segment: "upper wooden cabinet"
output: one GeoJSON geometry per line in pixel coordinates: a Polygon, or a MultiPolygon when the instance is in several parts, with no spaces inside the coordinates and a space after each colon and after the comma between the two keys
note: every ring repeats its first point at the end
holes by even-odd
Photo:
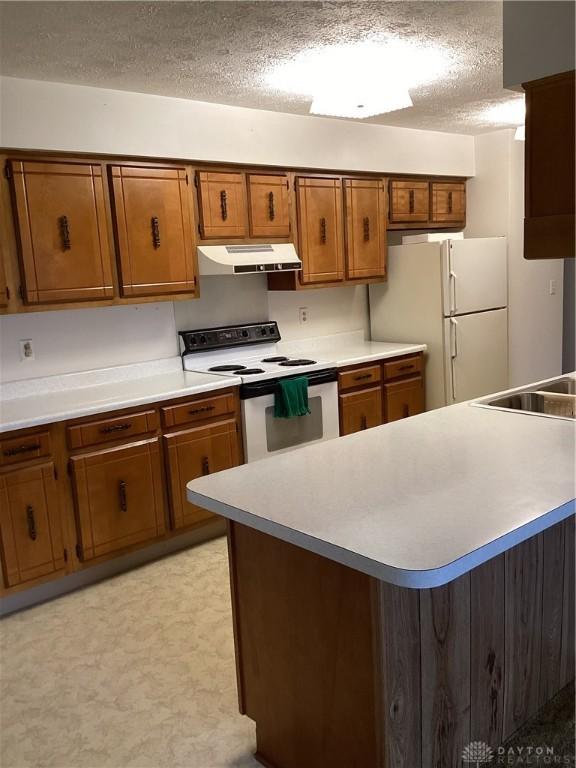
{"type": "Polygon", "coordinates": [[[466,209],[465,186],[465,182],[431,182],[431,199],[432,203],[431,218],[433,222],[440,223],[458,223],[464,221],[466,209]]]}
{"type": "Polygon", "coordinates": [[[196,171],[196,182],[198,189],[198,196],[200,223],[200,236],[205,239],[218,238],[243,238],[247,236],[246,223],[246,200],[244,180],[244,174],[239,172],[196,171]]]}
{"type": "Polygon", "coordinates": [[[159,442],[158,437],[73,457],[70,459],[82,560],[87,560],[117,551],[133,545],[153,540],[165,531],[164,500],[159,442]]]}
{"type": "Polygon", "coordinates": [[[99,164],[72,162],[41,162],[12,160],[6,166],[11,180],[23,284],[23,298],[29,304],[103,299],[113,297],[113,285],[106,219],[102,170],[99,164]]]}
{"type": "Polygon", "coordinates": [[[391,180],[389,196],[389,219],[391,223],[413,223],[417,222],[424,223],[428,221],[430,215],[429,210],[430,203],[429,196],[429,185],[428,181],[396,180],[391,180]]]}
{"type": "Polygon", "coordinates": [[[344,256],[342,218],[342,191],[341,180],[335,178],[298,177],[296,181],[300,255],[302,262],[301,283],[306,284],[343,281],[344,277],[344,256]]]}
{"type": "Polygon", "coordinates": [[[24,469],[15,470],[0,476],[0,530],[2,553],[3,574],[5,585],[9,587],[62,571],[65,565],[60,513],[53,464],[47,463],[42,465],[24,469]]]}
{"type": "Polygon", "coordinates": [[[120,271],[121,292],[126,296],[141,296],[180,293],[194,293],[196,289],[195,250],[192,222],[191,199],[186,168],[170,168],[112,165],[110,169],[120,271]]]}
{"type": "Polygon", "coordinates": [[[346,179],[344,183],[346,218],[346,277],[350,279],[386,277],[387,245],[386,218],[386,188],[383,180],[356,179],[346,179]]]}
{"type": "Polygon", "coordinates": [[[289,203],[288,196],[288,178],[284,175],[265,175],[247,174],[249,206],[249,228],[251,237],[286,238],[290,235],[289,203]]]}
{"type": "Polygon", "coordinates": [[[575,257],[575,73],[572,71],[523,84],[526,95],[525,188],[524,254],[526,259],[560,258],[575,257]]]}

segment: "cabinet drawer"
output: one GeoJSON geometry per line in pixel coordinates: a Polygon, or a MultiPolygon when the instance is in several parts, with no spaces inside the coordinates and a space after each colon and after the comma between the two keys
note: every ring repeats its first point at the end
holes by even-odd
{"type": "Polygon", "coordinates": [[[418,414],[424,412],[424,390],[422,377],[417,376],[411,378],[384,385],[385,418],[386,422],[390,422],[418,414]]]}
{"type": "Polygon", "coordinates": [[[361,387],[366,385],[380,382],[381,378],[381,370],[380,365],[371,365],[344,372],[338,374],[339,388],[341,391],[361,387]]]}
{"type": "Polygon", "coordinates": [[[1,439],[0,444],[0,466],[6,466],[33,459],[49,456],[51,452],[50,435],[48,431],[24,436],[1,439]]]}
{"type": "Polygon", "coordinates": [[[382,389],[378,386],[358,391],[339,395],[340,435],[344,436],[359,431],[368,429],[382,424],[382,389]]]}
{"type": "Polygon", "coordinates": [[[144,434],[155,431],[159,425],[158,414],[154,409],[111,418],[102,419],[72,426],[67,428],[67,439],[70,449],[77,449],[121,439],[144,434]]]}
{"type": "Polygon", "coordinates": [[[385,379],[391,379],[409,375],[421,374],[423,369],[422,355],[412,357],[388,362],[384,363],[384,375],[385,379]]]}
{"type": "Polygon", "coordinates": [[[198,422],[202,420],[215,418],[235,412],[234,399],[231,393],[197,400],[193,400],[175,405],[161,408],[163,423],[166,428],[174,427],[189,423],[198,422]]]}

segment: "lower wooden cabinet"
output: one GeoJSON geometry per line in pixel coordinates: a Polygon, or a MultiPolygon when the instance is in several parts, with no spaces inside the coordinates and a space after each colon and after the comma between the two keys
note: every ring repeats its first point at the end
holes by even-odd
{"type": "Polygon", "coordinates": [[[15,586],[35,579],[62,571],[65,565],[60,512],[53,463],[49,462],[29,468],[15,470],[0,476],[0,528],[3,574],[6,586],[15,586]]]}
{"type": "Polygon", "coordinates": [[[386,384],[384,386],[385,422],[390,422],[418,414],[424,412],[424,390],[423,379],[420,375],[408,379],[386,384]]]}
{"type": "Polygon", "coordinates": [[[218,423],[205,425],[168,435],[164,437],[168,464],[170,497],[172,513],[172,521],[175,528],[190,526],[215,516],[206,510],[188,503],[186,497],[186,484],[192,479],[236,466],[240,463],[241,454],[236,419],[231,419],[218,423]]]}
{"type": "Polygon", "coordinates": [[[81,560],[89,560],[158,537],[165,531],[165,511],[159,438],[151,439],[72,457],[70,461],[75,501],[81,560]]]}
{"type": "Polygon", "coordinates": [[[377,386],[354,392],[339,395],[340,426],[340,435],[346,435],[382,424],[382,400],[381,387],[377,386]]]}

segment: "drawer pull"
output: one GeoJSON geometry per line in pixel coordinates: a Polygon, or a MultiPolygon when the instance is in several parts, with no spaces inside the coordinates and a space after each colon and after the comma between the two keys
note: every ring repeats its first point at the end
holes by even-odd
{"type": "Polygon", "coordinates": [[[71,244],[69,224],[67,216],[64,215],[59,218],[60,234],[61,235],[62,247],[63,250],[71,250],[71,244]]]}
{"type": "Polygon", "coordinates": [[[370,221],[369,217],[364,217],[363,222],[363,237],[365,242],[368,242],[370,239],[370,221]]]}
{"type": "Polygon", "coordinates": [[[228,217],[227,204],[227,194],[226,190],[221,190],[220,195],[220,199],[221,215],[222,221],[226,221],[228,217]]]}
{"type": "Polygon", "coordinates": [[[126,482],[120,479],[119,486],[119,504],[121,512],[126,512],[128,508],[127,497],[127,491],[126,482]]]}
{"type": "Polygon", "coordinates": [[[355,376],[353,380],[358,381],[370,379],[372,378],[372,374],[370,373],[366,374],[364,374],[355,376]]]}
{"type": "Polygon", "coordinates": [[[200,413],[209,412],[215,410],[215,406],[213,405],[209,405],[211,406],[205,406],[192,409],[189,412],[190,415],[195,415],[200,413]]]}
{"type": "Polygon", "coordinates": [[[452,215],[453,209],[452,194],[451,190],[449,193],[448,191],[448,213],[452,215]]]}
{"type": "Polygon", "coordinates": [[[37,538],[36,524],[35,521],[34,510],[32,506],[28,505],[26,509],[26,515],[28,534],[29,538],[34,542],[37,538]]]}
{"type": "Polygon", "coordinates": [[[407,370],[411,370],[414,368],[414,364],[412,362],[411,364],[407,364],[405,365],[399,366],[398,370],[401,371],[407,370]]]}
{"type": "Polygon", "coordinates": [[[126,422],[128,423],[124,423],[116,425],[112,425],[106,426],[101,428],[100,433],[107,434],[127,430],[131,428],[133,424],[126,422]]]}
{"type": "Polygon", "coordinates": [[[4,451],[3,456],[10,457],[21,454],[34,451],[42,449],[40,443],[34,443],[27,445],[22,445],[15,448],[11,448],[4,451]]]}
{"type": "Polygon", "coordinates": [[[210,473],[210,469],[209,458],[205,455],[202,459],[202,474],[205,475],[209,475],[210,473]]]}
{"type": "Polygon", "coordinates": [[[365,415],[362,415],[361,418],[361,430],[366,430],[367,428],[367,420],[365,415]]]}
{"type": "Polygon", "coordinates": [[[274,195],[273,191],[270,191],[268,197],[268,208],[269,220],[272,221],[275,219],[275,212],[274,195]]]}
{"type": "Polygon", "coordinates": [[[406,403],[404,403],[403,406],[403,418],[409,417],[410,416],[410,412],[409,405],[406,403]]]}
{"type": "Polygon", "coordinates": [[[327,240],[326,218],[322,217],[321,219],[320,217],[320,243],[322,244],[326,244],[327,240]]]}
{"type": "Polygon", "coordinates": [[[415,197],[414,190],[410,190],[409,193],[409,213],[413,215],[415,208],[415,197]]]}
{"type": "Polygon", "coordinates": [[[158,217],[155,216],[151,218],[151,226],[153,246],[157,250],[160,246],[160,236],[159,221],[158,217]]]}

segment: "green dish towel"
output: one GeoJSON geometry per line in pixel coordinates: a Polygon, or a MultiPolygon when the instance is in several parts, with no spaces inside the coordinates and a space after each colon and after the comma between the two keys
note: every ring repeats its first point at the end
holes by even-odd
{"type": "Polygon", "coordinates": [[[306,377],[296,377],[298,378],[283,379],[278,382],[275,394],[274,415],[277,418],[290,418],[302,416],[310,414],[308,399],[308,381],[306,377]]]}

